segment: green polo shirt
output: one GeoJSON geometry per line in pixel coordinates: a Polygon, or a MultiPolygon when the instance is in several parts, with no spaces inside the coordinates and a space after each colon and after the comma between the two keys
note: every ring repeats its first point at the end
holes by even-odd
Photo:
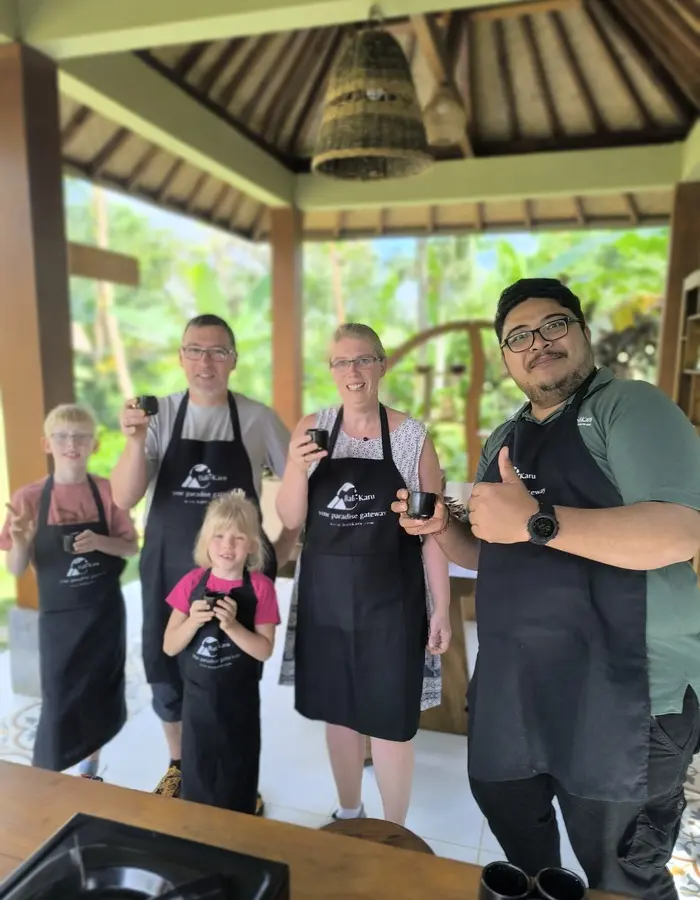
{"type": "MultiPolygon", "coordinates": [[[[700,510],[700,440],[695,428],[677,405],[653,385],[643,381],[617,379],[608,369],[601,369],[591,384],[578,414],[578,426],[585,444],[597,464],[619,492],[625,505],[652,501],[673,503],[700,510]]],[[[686,687],[691,685],[700,698],[700,589],[691,563],[680,563],[647,572],[647,647],[652,714],[681,713],[686,687]]],[[[485,444],[475,480],[481,480],[488,466],[502,445],[514,418],[522,414],[532,421],[527,405],[492,433],[485,444]]],[[[541,423],[545,424],[562,413],[563,407],[541,423]]]]}

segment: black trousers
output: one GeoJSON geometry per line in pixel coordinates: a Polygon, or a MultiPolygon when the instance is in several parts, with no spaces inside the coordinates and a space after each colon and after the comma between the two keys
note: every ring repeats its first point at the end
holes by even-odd
{"type": "Polygon", "coordinates": [[[572,846],[591,888],[645,900],[679,900],[673,879],[667,868],[679,833],[681,817],[686,805],[683,789],[687,771],[700,740],[700,714],[695,693],[688,688],[682,714],[662,716],[651,720],[648,779],[648,801],[642,806],[636,803],[596,801],[569,795],[552,776],[542,775],[526,780],[503,782],[481,782],[471,779],[472,793],[509,861],[533,875],[545,867],[561,865],[559,832],[552,800],[557,797],[572,846]]]}

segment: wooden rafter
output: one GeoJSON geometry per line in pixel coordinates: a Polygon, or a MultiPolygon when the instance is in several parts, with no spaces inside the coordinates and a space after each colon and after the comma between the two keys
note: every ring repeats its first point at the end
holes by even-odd
{"type": "Polygon", "coordinates": [[[165,198],[171,186],[184,164],[183,159],[177,159],[170,167],[159,185],[154,192],[158,202],[162,202],[165,198]]]}
{"type": "Polygon", "coordinates": [[[151,145],[142,155],[136,163],[131,171],[125,180],[125,189],[128,191],[132,190],[141,177],[149,167],[159,152],[159,148],[155,145],[151,145]]]}
{"type": "Polygon", "coordinates": [[[482,202],[477,202],[475,205],[475,215],[476,227],[479,232],[483,231],[485,226],[485,204],[482,202]]]}
{"type": "Polygon", "coordinates": [[[573,199],[574,206],[578,223],[583,227],[585,227],[587,223],[587,216],[582,198],[575,196],[573,199]]]}
{"type": "Polygon", "coordinates": [[[478,75],[476,54],[475,25],[473,21],[469,16],[465,16],[464,31],[464,39],[466,60],[464,77],[465,81],[465,111],[467,115],[467,132],[473,150],[478,140],[478,101],[477,84],[478,75]]]}
{"type": "Polygon", "coordinates": [[[282,66],[285,76],[276,90],[270,92],[268,103],[264,106],[262,134],[267,134],[271,124],[285,119],[284,112],[297,96],[308,76],[308,68],[304,64],[305,59],[313,59],[320,42],[323,42],[323,35],[317,31],[302,33],[299,37],[296,47],[289,53],[287,66],[282,66]]]}
{"type": "Polygon", "coordinates": [[[193,187],[185,201],[184,208],[189,213],[195,208],[197,200],[201,193],[209,177],[208,173],[202,173],[197,179],[193,187]]]}
{"type": "Polygon", "coordinates": [[[201,43],[193,44],[183,55],[174,67],[173,71],[176,78],[185,79],[203,56],[211,42],[203,42],[201,43]]]}
{"type": "Polygon", "coordinates": [[[233,38],[227,42],[216,59],[212,63],[202,77],[198,85],[199,90],[208,95],[213,89],[223,73],[225,71],[244,42],[243,38],[233,38]]]}
{"type": "Polygon", "coordinates": [[[92,177],[97,177],[102,172],[114,155],[133,133],[128,129],[123,127],[116,130],[110,138],[88,163],[88,169],[92,177]]]}
{"type": "MultiPolygon", "coordinates": [[[[417,40],[432,74],[439,86],[447,86],[455,92],[455,97],[461,99],[452,74],[447,63],[443,35],[432,17],[425,15],[412,16],[411,20],[417,40]]],[[[458,144],[462,153],[466,157],[473,156],[473,150],[468,136],[466,132],[460,136],[458,144]]]]}
{"type": "Polygon", "coordinates": [[[565,133],[556,103],[547,76],[544,65],[531,20],[528,15],[519,20],[523,32],[523,36],[537,84],[542,98],[547,115],[551,134],[556,137],[561,137],[565,133]]]}
{"type": "Polygon", "coordinates": [[[699,0],[669,0],[670,4],[672,5],[679,16],[683,18],[687,25],[700,36],[700,4],[699,0]]]}
{"type": "Polygon", "coordinates": [[[559,12],[581,7],[582,0],[531,0],[531,2],[522,2],[504,6],[490,7],[486,5],[481,9],[477,9],[470,13],[473,18],[482,21],[493,21],[518,18],[550,12],[559,12]]]}
{"type": "Polygon", "coordinates": [[[683,17],[679,16],[674,7],[668,2],[662,5],[650,3],[646,0],[639,0],[637,7],[642,16],[646,17],[658,39],[665,32],[668,36],[667,47],[673,55],[673,60],[677,61],[679,48],[684,47],[693,63],[696,74],[698,69],[698,29],[690,29],[683,17]]]}
{"type": "Polygon", "coordinates": [[[463,32],[464,18],[460,12],[454,12],[451,16],[445,28],[445,36],[444,41],[446,66],[449,73],[454,77],[455,69],[460,50],[460,46],[463,32]]]}
{"type": "Polygon", "coordinates": [[[531,200],[527,199],[523,201],[523,210],[524,218],[527,230],[530,231],[533,229],[534,220],[533,217],[533,205],[531,200]]]}
{"type": "Polygon", "coordinates": [[[603,4],[600,0],[596,0],[595,5],[596,13],[611,23],[640,67],[644,70],[651,81],[662,94],[679,119],[686,124],[691,120],[694,112],[688,99],[670,76],[668,72],[629,24],[625,16],[621,15],[616,5],[609,2],[603,4]]]}
{"type": "Polygon", "coordinates": [[[386,230],[387,222],[387,212],[384,208],[380,208],[378,212],[378,217],[377,234],[381,236],[385,234],[386,230]]]}
{"type": "Polygon", "coordinates": [[[434,234],[436,230],[437,222],[437,208],[431,205],[427,209],[427,222],[426,226],[428,234],[434,234]]]}
{"type": "Polygon", "coordinates": [[[497,66],[508,115],[511,140],[518,140],[521,135],[514,85],[509,56],[506,44],[505,28],[503,20],[499,19],[494,21],[492,27],[496,51],[497,66]]]}
{"type": "Polygon", "coordinates": [[[232,187],[228,184],[224,184],[217,195],[213,205],[209,211],[209,215],[212,221],[217,221],[226,200],[232,191],[232,187]]]}
{"type": "Polygon", "coordinates": [[[76,137],[78,133],[93,115],[92,110],[85,106],[80,106],[74,113],[62,131],[61,136],[62,147],[65,147],[72,139],[76,137]]]}
{"type": "Polygon", "coordinates": [[[233,201],[228,218],[228,228],[231,230],[235,230],[235,225],[238,214],[246,198],[244,194],[240,192],[238,192],[233,201]]]}
{"type": "MultiPolygon", "coordinates": [[[[271,83],[280,80],[280,61],[282,65],[282,76],[286,75],[289,58],[294,43],[301,38],[297,32],[285,36],[279,53],[275,60],[275,65],[270,68],[258,81],[246,102],[240,109],[237,115],[243,121],[249,121],[254,115],[266,98],[269,104],[269,98],[271,83]]],[[[262,116],[263,122],[265,117],[265,109],[263,109],[262,116]]]]}
{"type": "Polygon", "coordinates": [[[227,111],[244,76],[244,72],[253,68],[256,58],[261,56],[273,39],[273,35],[264,35],[256,40],[251,40],[245,47],[229,76],[228,80],[221,90],[216,98],[216,104],[227,111]]]}
{"type": "Polygon", "coordinates": [[[640,213],[634,197],[629,193],[624,193],[623,198],[624,202],[630,217],[631,222],[634,227],[638,226],[640,222],[640,213]]]}
{"type": "Polygon", "coordinates": [[[635,83],[630,76],[613,43],[606,29],[601,26],[596,14],[596,5],[588,1],[584,7],[586,18],[593,31],[617,78],[630,98],[634,106],[643,127],[651,129],[656,125],[635,83]]]}
{"type": "Polygon", "coordinates": [[[264,220],[265,215],[267,211],[267,207],[261,204],[251,224],[250,231],[251,238],[254,240],[259,240],[261,236],[261,230],[264,220]]]}
{"type": "Polygon", "coordinates": [[[561,50],[571,74],[576,84],[579,95],[586,108],[595,132],[599,133],[608,131],[608,127],[601,114],[590,87],[585,77],[559,12],[549,12],[548,16],[557,38],[561,50]]]}

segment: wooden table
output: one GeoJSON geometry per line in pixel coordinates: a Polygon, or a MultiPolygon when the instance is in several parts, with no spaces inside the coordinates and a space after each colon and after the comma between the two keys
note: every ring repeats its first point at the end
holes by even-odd
{"type": "MultiPolygon", "coordinates": [[[[96,815],[229,849],[286,862],[291,868],[292,900],[383,900],[388,896],[411,900],[423,900],[430,895],[445,900],[477,900],[480,868],[407,850],[395,849],[347,837],[238,814],[9,763],[0,763],[0,879],[5,876],[77,812],[96,815]]],[[[611,896],[593,893],[590,900],[612,900],[611,896]]]]}

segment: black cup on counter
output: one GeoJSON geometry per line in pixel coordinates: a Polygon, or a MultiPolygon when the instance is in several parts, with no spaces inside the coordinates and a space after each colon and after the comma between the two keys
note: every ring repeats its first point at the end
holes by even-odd
{"type": "Polygon", "coordinates": [[[497,862],[489,863],[483,870],[482,874],[479,895],[479,900],[524,900],[530,896],[530,879],[521,869],[507,862],[497,862]]]}
{"type": "Polygon", "coordinates": [[[66,553],[74,553],[74,542],[79,532],[63,535],[63,548],[66,553]]]}
{"type": "Polygon", "coordinates": [[[408,507],[407,514],[408,518],[429,519],[434,515],[437,498],[435,493],[411,491],[409,495],[407,503],[408,507]]]}
{"type": "Polygon", "coordinates": [[[328,450],[329,433],[326,429],[310,428],[305,432],[311,439],[311,441],[317,444],[319,450],[328,450]]]}
{"type": "Polygon", "coordinates": [[[552,867],[540,871],[535,880],[536,891],[535,896],[547,900],[583,900],[587,895],[587,889],[585,883],[575,873],[562,868],[552,867]]]}
{"type": "Polygon", "coordinates": [[[145,412],[146,415],[150,417],[156,415],[159,410],[159,406],[158,397],[151,395],[144,395],[136,398],[135,408],[137,408],[145,412]]]}

